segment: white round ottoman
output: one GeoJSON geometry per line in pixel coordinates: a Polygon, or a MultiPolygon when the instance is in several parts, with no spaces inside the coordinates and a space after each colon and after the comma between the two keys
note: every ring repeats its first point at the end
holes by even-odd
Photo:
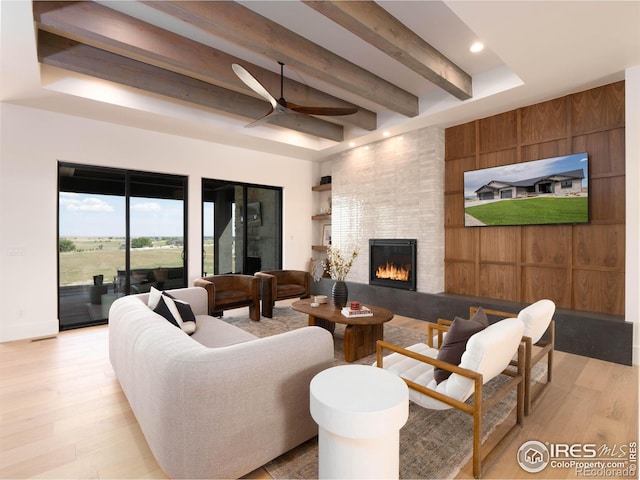
{"type": "Polygon", "coordinates": [[[383,369],[366,365],[345,365],[324,370],[313,378],[310,385],[310,413],[319,426],[318,446],[319,450],[319,479],[346,479],[399,478],[399,431],[408,418],[409,393],[405,382],[395,375],[383,369]]]}

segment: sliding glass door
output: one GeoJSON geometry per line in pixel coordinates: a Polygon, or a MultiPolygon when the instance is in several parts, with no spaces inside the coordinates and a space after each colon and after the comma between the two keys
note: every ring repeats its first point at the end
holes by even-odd
{"type": "Polygon", "coordinates": [[[160,289],[169,289],[183,287],[186,283],[185,269],[186,261],[185,238],[186,233],[185,224],[186,213],[185,202],[186,178],[137,172],[131,174],[129,178],[130,191],[129,204],[130,268],[129,266],[130,293],[143,293],[149,291],[152,285],[160,289]]]}
{"type": "Polygon", "coordinates": [[[257,271],[282,268],[282,188],[244,184],[219,180],[203,179],[202,186],[203,210],[203,258],[202,267],[203,273],[210,274],[240,273],[252,275],[257,271]]]}
{"type": "Polygon", "coordinates": [[[148,291],[152,285],[162,288],[178,288],[186,285],[185,265],[186,203],[186,177],[111,169],[73,164],[59,163],[59,197],[58,220],[59,270],[58,274],[59,320],[61,330],[107,322],[109,307],[117,297],[129,294],[148,291]]]}

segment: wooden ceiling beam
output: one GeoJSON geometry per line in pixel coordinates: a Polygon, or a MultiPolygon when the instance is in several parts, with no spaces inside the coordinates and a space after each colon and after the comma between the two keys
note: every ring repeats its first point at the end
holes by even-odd
{"type": "MultiPolygon", "coordinates": [[[[249,93],[252,97],[257,95],[241,81],[230,68],[233,63],[241,64],[260,80],[263,85],[278,98],[280,90],[280,75],[208,46],[157,27],[93,2],[43,1],[33,1],[34,18],[38,28],[104,50],[232,90],[249,93]]],[[[318,105],[332,107],[358,107],[358,113],[333,119],[337,122],[352,125],[370,131],[377,129],[377,117],[376,113],[345,101],[285,77],[285,89],[291,102],[303,105],[318,105]]]]}
{"type": "Polygon", "coordinates": [[[173,16],[214,35],[286,64],[295,69],[383,106],[392,111],[397,112],[409,117],[416,117],[419,113],[419,103],[417,97],[326,49],[239,4],[227,1],[142,1],[146,5],[173,16]]]}
{"type": "Polygon", "coordinates": [[[472,79],[468,74],[376,3],[372,1],[353,1],[303,0],[304,3],[414,71],[460,100],[466,100],[472,97],[472,79]]]}
{"type": "MultiPolygon", "coordinates": [[[[241,93],[228,90],[218,86],[91,46],[41,30],[38,33],[38,59],[42,63],[114,82],[216,110],[251,119],[257,119],[266,114],[271,108],[269,103],[241,93]]],[[[282,115],[273,117],[268,123],[338,142],[345,140],[342,126],[306,115],[282,115]]]]}

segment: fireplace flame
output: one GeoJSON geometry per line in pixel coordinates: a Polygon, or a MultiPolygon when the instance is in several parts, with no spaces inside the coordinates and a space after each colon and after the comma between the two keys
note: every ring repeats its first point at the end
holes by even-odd
{"type": "Polygon", "coordinates": [[[410,270],[410,266],[403,267],[399,267],[394,265],[388,262],[383,266],[379,266],[375,272],[376,278],[381,279],[387,279],[407,282],[409,279],[410,270]]]}

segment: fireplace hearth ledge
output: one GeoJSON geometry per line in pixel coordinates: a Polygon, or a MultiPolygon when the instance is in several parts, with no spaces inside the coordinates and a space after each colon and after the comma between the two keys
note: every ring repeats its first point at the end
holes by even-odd
{"type": "MultiPolygon", "coordinates": [[[[557,309],[554,318],[556,322],[556,350],[626,365],[632,365],[633,340],[633,324],[625,321],[624,316],[610,315],[602,313],[563,309],[557,309]]],[[[439,318],[453,319],[456,315],[467,319],[470,306],[480,305],[487,308],[513,312],[518,312],[528,304],[487,298],[441,293],[434,294],[390,288],[360,283],[348,282],[349,300],[357,300],[364,304],[370,303],[391,310],[394,314],[414,318],[420,320],[434,322],[439,318]]],[[[312,282],[311,295],[330,295],[333,279],[322,278],[319,282],[312,282]]]]}

